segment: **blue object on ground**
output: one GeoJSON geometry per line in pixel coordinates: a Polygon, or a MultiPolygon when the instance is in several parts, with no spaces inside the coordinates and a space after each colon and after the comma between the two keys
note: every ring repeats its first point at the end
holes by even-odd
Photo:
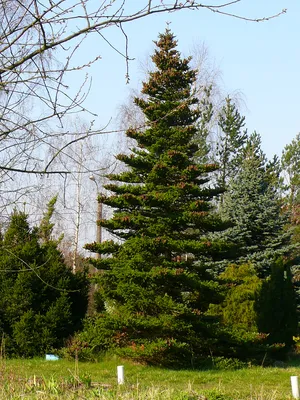
{"type": "Polygon", "coordinates": [[[53,361],[59,360],[59,357],[52,354],[46,354],[46,360],[50,360],[53,361]]]}

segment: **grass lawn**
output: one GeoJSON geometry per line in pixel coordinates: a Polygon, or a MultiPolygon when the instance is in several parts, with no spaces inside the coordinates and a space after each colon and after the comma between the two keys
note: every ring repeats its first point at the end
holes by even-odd
{"type": "Polygon", "coordinates": [[[0,363],[0,399],[103,399],[176,400],[241,400],[245,399],[258,400],[269,400],[292,399],[290,380],[290,375],[300,375],[300,368],[295,365],[282,368],[270,368],[254,367],[237,370],[170,370],[138,365],[112,358],[100,363],[76,363],[63,360],[55,361],[48,361],[39,359],[27,360],[5,360],[0,363]],[[125,385],[117,385],[116,371],[118,365],[125,365],[125,385]]]}

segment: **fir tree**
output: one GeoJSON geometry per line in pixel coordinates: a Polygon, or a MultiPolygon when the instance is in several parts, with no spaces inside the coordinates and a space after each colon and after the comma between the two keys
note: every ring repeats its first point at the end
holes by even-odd
{"type": "MultiPolygon", "coordinates": [[[[219,302],[218,285],[206,270],[204,263],[195,264],[194,260],[202,256],[214,260],[223,258],[231,248],[222,241],[209,241],[207,235],[211,232],[224,229],[224,224],[212,212],[212,200],[220,191],[209,186],[209,175],[216,170],[216,165],[197,164],[196,160],[200,150],[194,139],[198,129],[204,129],[211,114],[203,111],[197,98],[193,96],[192,88],[197,72],[189,68],[189,59],[181,58],[173,34],[168,30],[155,42],[156,49],[152,58],[156,68],[143,85],[142,92],[147,99],[136,98],[135,102],[145,114],[147,126],[144,130],[128,129],[127,136],[136,140],[137,145],[129,156],[122,154],[117,156],[127,167],[126,172],[108,176],[112,182],[105,187],[114,193],[110,196],[103,196],[98,200],[115,209],[113,219],[100,221],[101,226],[121,239],[120,243],[110,242],[88,244],[86,248],[104,254],[112,255],[93,262],[103,271],[98,278],[99,289],[97,306],[100,315],[96,322],[98,329],[89,328],[92,335],[99,335],[98,348],[104,343],[124,350],[122,354],[153,363],[171,363],[176,359],[189,364],[194,357],[207,354],[213,336],[212,323],[205,315],[210,303],[219,302]]],[[[95,343],[95,337],[88,338],[95,343]]]]}

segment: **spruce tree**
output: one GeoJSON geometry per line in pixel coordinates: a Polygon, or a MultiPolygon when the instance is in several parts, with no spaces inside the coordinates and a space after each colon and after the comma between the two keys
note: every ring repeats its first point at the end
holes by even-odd
{"type": "Polygon", "coordinates": [[[97,279],[99,290],[97,297],[98,317],[94,323],[88,323],[89,339],[96,348],[115,347],[121,354],[152,363],[171,363],[178,359],[189,365],[193,359],[208,354],[214,335],[212,321],[205,315],[210,303],[219,302],[218,285],[207,271],[204,263],[194,263],[201,256],[213,260],[222,259],[231,248],[223,242],[208,240],[208,233],[224,229],[224,224],[212,211],[212,200],[220,190],[209,185],[210,174],[216,170],[216,165],[197,164],[196,160],[200,150],[194,139],[198,129],[204,129],[210,114],[202,111],[201,105],[192,90],[197,71],[189,69],[189,58],[181,58],[174,35],[168,30],[158,38],[152,59],[156,67],[142,87],[143,98],[136,98],[135,103],[145,114],[146,124],[145,129],[129,129],[126,133],[129,138],[135,139],[136,145],[129,155],[121,154],[116,157],[127,167],[125,172],[108,176],[112,182],[104,187],[114,194],[100,197],[99,201],[114,208],[114,215],[110,220],[100,220],[100,225],[121,240],[85,245],[88,250],[109,255],[93,262],[101,271],[97,279]]]}
{"type": "Polygon", "coordinates": [[[282,208],[282,203],[279,190],[280,186],[279,175],[276,164],[268,162],[261,148],[261,140],[259,135],[254,132],[249,138],[245,147],[243,160],[240,171],[230,182],[227,193],[225,193],[221,211],[225,218],[230,219],[235,225],[220,235],[225,238],[234,242],[240,246],[240,256],[237,262],[242,263],[249,262],[253,264],[260,277],[265,277],[270,275],[272,265],[274,260],[279,257],[289,254],[291,249],[290,242],[290,234],[284,229],[288,219],[286,214],[282,208]]]}
{"type": "Polygon", "coordinates": [[[216,160],[219,166],[219,168],[217,172],[218,182],[223,189],[226,189],[229,181],[238,173],[243,157],[243,151],[247,138],[247,134],[246,130],[242,130],[245,124],[245,117],[241,116],[236,106],[228,96],[226,101],[219,114],[218,125],[221,131],[221,135],[217,144],[216,160]]]}
{"type": "Polygon", "coordinates": [[[212,312],[217,312],[222,318],[224,325],[243,335],[245,331],[257,331],[267,334],[266,344],[273,344],[277,342],[286,344],[284,351],[290,346],[297,322],[295,308],[295,294],[287,261],[292,248],[290,232],[285,228],[288,221],[288,215],[283,207],[281,191],[280,167],[277,156],[269,162],[261,148],[261,138],[257,133],[253,133],[248,139],[243,150],[243,157],[237,174],[231,178],[220,209],[223,216],[232,221],[234,225],[224,232],[216,235],[234,242],[239,246],[239,253],[234,261],[237,265],[225,268],[229,264],[223,261],[220,264],[220,270],[226,271],[219,278],[232,278],[235,286],[228,288],[224,301],[221,305],[211,308],[212,312]],[[238,283],[240,272],[247,272],[246,265],[248,265],[248,273],[243,277],[247,280],[238,283]]]}

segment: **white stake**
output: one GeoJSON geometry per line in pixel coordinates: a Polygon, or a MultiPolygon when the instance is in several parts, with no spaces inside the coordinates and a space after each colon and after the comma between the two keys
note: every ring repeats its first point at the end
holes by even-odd
{"type": "Polygon", "coordinates": [[[291,382],[292,390],[292,394],[295,399],[299,399],[299,391],[298,380],[298,376],[291,376],[291,382]]]}
{"type": "Polygon", "coordinates": [[[124,384],[124,366],[117,366],[117,376],[118,384],[124,384]]]}

